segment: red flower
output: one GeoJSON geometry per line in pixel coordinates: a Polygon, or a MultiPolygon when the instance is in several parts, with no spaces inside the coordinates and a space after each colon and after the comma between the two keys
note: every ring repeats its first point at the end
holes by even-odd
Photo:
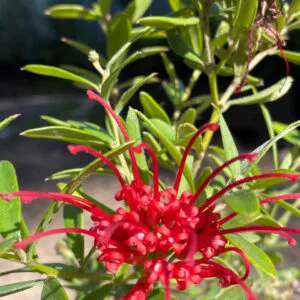
{"type": "MultiPolygon", "coordinates": [[[[242,154],[226,162],[211,173],[194,194],[188,190],[178,195],[179,186],[188,154],[198,136],[206,130],[216,131],[219,127],[215,122],[201,127],[191,139],[184,152],[178,170],[173,187],[163,190],[159,189],[159,173],[157,160],[154,152],[149,145],[144,143],[129,149],[133,170],[134,180],[129,183],[125,183],[120,173],[114,164],[106,157],[94,149],[83,146],[68,146],[69,151],[74,154],[83,151],[98,157],[112,169],[119,181],[121,187],[115,196],[117,201],[125,201],[129,209],[118,208],[114,216],[109,215],[96,206],[85,199],[71,195],[56,193],[45,193],[26,191],[12,193],[0,194],[0,198],[7,200],[20,197],[26,204],[37,198],[43,198],[65,202],[86,210],[92,214],[93,226],[88,230],[76,228],[65,228],[48,231],[36,234],[16,244],[15,247],[23,249],[34,240],[50,234],[75,232],[89,235],[93,237],[95,246],[100,252],[98,260],[104,263],[108,272],[116,272],[123,263],[142,266],[144,270],[144,276],[138,280],[133,289],[123,299],[145,299],[157,281],[163,282],[166,288],[166,300],[171,298],[170,279],[175,279],[177,283],[176,288],[181,291],[193,284],[199,284],[204,278],[218,278],[222,287],[238,284],[245,290],[249,299],[257,299],[244,282],[249,275],[250,265],[247,257],[243,250],[228,245],[228,241],[225,235],[246,232],[257,232],[274,233],[286,238],[291,245],[297,243],[287,233],[300,234],[300,230],[294,228],[270,226],[248,226],[223,229],[223,225],[236,216],[236,212],[224,217],[215,212],[215,202],[226,193],[234,188],[246,183],[267,178],[285,178],[293,182],[300,179],[299,175],[286,172],[262,174],[239,179],[229,184],[210,197],[199,208],[194,203],[212,180],[224,169],[233,163],[240,160],[252,161],[256,159],[257,154],[242,154]],[[135,152],[148,151],[152,159],[153,171],[153,187],[144,184],[140,177],[135,156],[135,152]],[[226,252],[234,252],[240,255],[244,263],[245,273],[241,276],[212,259],[226,252]],[[200,255],[201,259],[196,259],[195,254],[200,255]]],[[[109,105],[93,92],[89,91],[88,95],[91,100],[96,100],[107,110],[117,123],[127,142],[129,137],[121,121],[109,105]]],[[[261,205],[283,199],[300,198],[300,194],[286,194],[261,200],[261,205]]]]}

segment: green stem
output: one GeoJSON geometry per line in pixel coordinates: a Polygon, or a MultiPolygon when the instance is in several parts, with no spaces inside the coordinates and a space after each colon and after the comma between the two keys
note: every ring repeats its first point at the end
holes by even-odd
{"type": "MultiPolygon", "coordinates": [[[[275,136],[274,130],[272,126],[272,119],[269,111],[266,107],[265,105],[261,104],[260,107],[263,116],[265,121],[270,138],[273,139],[275,136]]],[[[275,141],[272,146],[273,160],[274,168],[275,170],[278,169],[279,164],[278,155],[278,149],[277,144],[275,141]]]]}
{"type": "MultiPolygon", "coordinates": [[[[211,101],[213,105],[213,109],[211,117],[209,122],[212,123],[218,122],[219,118],[219,112],[218,114],[219,104],[219,97],[216,72],[215,74],[214,70],[209,76],[209,80],[210,92],[212,99],[211,101]]],[[[211,131],[206,131],[206,132],[203,138],[203,152],[206,152],[209,145],[213,136],[213,132],[211,131]]]]}
{"type": "Polygon", "coordinates": [[[86,257],[84,259],[80,267],[81,270],[83,271],[85,269],[88,262],[91,257],[95,252],[96,250],[96,248],[97,247],[93,246],[86,257]]]}

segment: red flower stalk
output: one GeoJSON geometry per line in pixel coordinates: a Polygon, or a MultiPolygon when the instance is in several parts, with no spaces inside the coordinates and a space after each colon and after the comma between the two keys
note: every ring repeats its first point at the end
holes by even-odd
{"type": "MultiPolygon", "coordinates": [[[[250,270],[250,263],[243,249],[229,245],[226,235],[252,231],[277,234],[288,240],[289,244],[294,245],[296,241],[287,234],[300,234],[300,229],[270,226],[252,226],[236,227],[223,229],[222,226],[238,214],[232,213],[224,217],[215,211],[215,202],[226,193],[244,184],[267,178],[285,178],[294,182],[300,180],[300,175],[286,172],[270,173],[246,177],[232,182],[206,200],[199,208],[194,203],[213,179],[222,171],[236,161],[247,160],[252,163],[256,158],[256,154],[242,154],[226,162],[212,172],[201,185],[196,192],[186,191],[178,195],[179,187],[187,157],[197,137],[205,130],[217,130],[218,124],[212,123],[201,127],[194,135],[183,153],[173,187],[160,190],[158,165],[155,153],[149,145],[144,143],[129,149],[131,159],[134,178],[131,183],[125,183],[118,169],[107,157],[95,150],[85,146],[68,146],[69,151],[74,154],[83,151],[99,158],[111,168],[119,180],[121,188],[114,197],[118,201],[124,200],[130,209],[118,208],[113,216],[107,214],[97,206],[80,197],[66,194],[34,192],[26,191],[0,194],[0,198],[7,201],[20,196],[23,202],[28,203],[37,198],[45,198],[69,203],[90,212],[92,216],[93,226],[88,230],[77,228],[64,228],[38,233],[16,244],[15,247],[25,249],[27,245],[34,240],[51,234],[75,232],[89,235],[94,238],[94,245],[100,252],[98,261],[103,262],[108,272],[116,272],[123,263],[142,266],[144,270],[144,275],[123,299],[145,299],[152,290],[157,281],[161,281],[166,287],[165,299],[171,299],[170,280],[175,278],[177,290],[184,290],[192,284],[199,284],[204,278],[218,278],[222,287],[238,284],[244,289],[249,299],[257,299],[244,281],[248,278],[250,270]],[[140,178],[135,154],[147,149],[152,160],[153,170],[153,187],[144,184],[140,178]],[[245,274],[241,275],[214,261],[214,258],[228,252],[235,253],[240,256],[244,264],[245,274]],[[202,258],[195,259],[196,254],[202,258]]],[[[125,141],[129,141],[128,133],[118,117],[109,105],[93,92],[89,91],[88,95],[90,99],[98,101],[109,112],[116,122],[124,136],[125,141]]],[[[299,198],[300,194],[288,194],[267,198],[260,201],[261,205],[285,199],[299,198]]]]}

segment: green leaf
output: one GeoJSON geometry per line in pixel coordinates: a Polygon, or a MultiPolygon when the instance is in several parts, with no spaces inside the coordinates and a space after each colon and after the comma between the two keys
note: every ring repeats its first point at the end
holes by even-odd
{"type": "MultiPolygon", "coordinates": [[[[65,204],[63,208],[63,210],[64,224],[65,228],[84,228],[84,219],[83,210],[79,208],[69,204],[65,204]]],[[[84,237],[82,234],[68,233],[67,236],[67,243],[69,247],[73,252],[75,256],[79,263],[80,265],[84,259],[84,237]]]]}
{"type": "Polygon", "coordinates": [[[115,108],[115,112],[118,114],[120,113],[133,96],[138,90],[140,88],[145,84],[152,80],[156,75],[158,73],[153,73],[145,77],[136,83],[132,87],[125,91],[119,100],[115,108]]]}
{"type": "Polygon", "coordinates": [[[300,1],[298,0],[293,0],[293,1],[289,9],[288,14],[290,16],[294,14],[299,12],[300,8],[300,1]]]}
{"type": "Polygon", "coordinates": [[[282,79],[270,87],[259,92],[258,93],[232,100],[228,102],[228,107],[236,105],[241,105],[260,104],[269,102],[273,102],[283,97],[289,91],[292,86],[293,82],[293,78],[289,76],[290,77],[284,78],[282,79]]]}
{"type": "Polygon", "coordinates": [[[113,141],[111,137],[104,133],[100,131],[96,134],[75,128],[56,126],[48,126],[46,127],[42,127],[34,129],[31,129],[21,133],[22,136],[33,138],[44,138],[48,139],[61,140],[69,143],[73,143],[77,144],[90,146],[98,148],[103,146],[108,147],[112,146],[113,141]]]}
{"type": "MultiPolygon", "coordinates": [[[[224,118],[220,111],[219,114],[219,121],[222,139],[222,141],[225,153],[226,159],[229,160],[237,156],[238,156],[238,151],[233,138],[224,118]]],[[[238,161],[229,166],[230,169],[232,174],[233,178],[236,178],[240,173],[240,162],[238,161]]]]}
{"type": "Polygon", "coordinates": [[[239,190],[223,196],[222,199],[232,210],[242,216],[246,217],[253,218],[260,215],[260,210],[259,201],[255,193],[249,190],[239,190]]]}
{"type": "Polygon", "coordinates": [[[60,4],[52,6],[45,11],[45,14],[50,16],[54,18],[65,19],[76,19],[93,20],[97,20],[98,17],[96,13],[92,10],[87,9],[80,5],[72,4],[60,4]]]}
{"type": "MultiPolygon", "coordinates": [[[[104,164],[101,160],[97,159],[91,163],[84,168],[67,186],[64,192],[69,191],[75,191],[88,177],[96,172],[98,168],[102,167],[104,164]]],[[[112,158],[117,156],[123,153],[129,149],[135,142],[136,141],[131,141],[126,143],[125,143],[118,147],[113,149],[108,152],[104,154],[107,158],[112,158]]]]}
{"type": "Polygon", "coordinates": [[[256,0],[237,0],[237,6],[236,11],[233,22],[232,33],[232,37],[234,38],[238,37],[248,31],[251,27],[255,19],[256,14],[258,7],[258,1],[256,0]]]}
{"type": "Polygon", "coordinates": [[[102,15],[105,16],[109,13],[111,6],[112,0],[98,0],[98,4],[100,8],[100,10],[102,15]]]}
{"type": "Polygon", "coordinates": [[[193,108],[188,108],[188,109],[184,111],[180,118],[178,122],[178,125],[185,123],[187,123],[194,124],[194,123],[196,120],[196,110],[193,108]]]}
{"type": "MultiPolygon", "coordinates": [[[[273,145],[275,143],[280,139],[284,137],[299,126],[300,125],[300,121],[295,121],[297,122],[292,123],[286,127],[277,135],[273,138],[264,143],[254,150],[253,152],[258,154],[259,155],[255,162],[255,164],[254,163],[250,164],[249,162],[244,161],[241,165],[241,174],[243,174],[248,171],[250,167],[254,165],[258,163],[261,159],[268,151],[273,145]]],[[[275,128],[274,129],[276,132],[275,128]]]]}
{"type": "Polygon", "coordinates": [[[129,41],[131,29],[131,23],[128,17],[125,13],[121,13],[117,15],[116,15],[109,24],[107,32],[107,57],[109,58],[113,57],[114,54],[123,46],[129,41]]]}
{"type": "MultiPolygon", "coordinates": [[[[300,65],[300,53],[298,52],[283,50],[284,54],[286,58],[289,62],[294,64],[296,65],[300,65]]],[[[276,51],[276,54],[281,57],[282,57],[282,55],[280,51],[276,51]]]]}
{"type": "Polygon", "coordinates": [[[183,2],[182,4],[181,0],[168,0],[168,2],[173,12],[174,10],[174,12],[178,11],[184,7],[183,2]]]}
{"type": "MultiPolygon", "coordinates": [[[[172,141],[165,136],[161,131],[162,128],[158,129],[157,126],[159,124],[158,121],[163,122],[159,120],[156,121],[156,125],[153,124],[152,120],[148,119],[145,115],[138,111],[136,111],[137,115],[144,121],[147,126],[158,138],[167,150],[176,163],[179,165],[182,157],[179,151],[174,145],[174,140],[172,141]]],[[[192,192],[194,191],[194,184],[191,172],[190,171],[187,166],[185,166],[184,171],[184,175],[189,185],[192,192]]]]}
{"type": "Polygon", "coordinates": [[[7,118],[0,122],[0,131],[7,127],[11,122],[20,116],[20,114],[16,114],[14,115],[13,115],[7,118]]]}
{"type": "Polygon", "coordinates": [[[193,50],[196,54],[200,56],[202,54],[203,48],[203,37],[199,22],[195,25],[186,27],[181,27],[179,28],[181,36],[183,39],[187,44],[189,48],[193,50]]]}
{"type": "Polygon", "coordinates": [[[246,300],[247,298],[247,297],[244,290],[242,289],[240,285],[236,285],[225,288],[222,288],[218,294],[214,297],[214,300],[226,300],[230,299],[241,300],[246,300]]]}
{"type": "MultiPolygon", "coordinates": [[[[192,137],[193,137],[197,130],[197,128],[193,125],[189,123],[182,123],[184,124],[180,124],[177,128],[176,135],[176,145],[183,146],[181,147],[186,147],[190,141],[192,137]]],[[[199,136],[194,143],[192,148],[196,150],[197,152],[201,152],[203,151],[202,142],[202,138],[203,137],[199,136]]]]}
{"type": "Polygon", "coordinates": [[[265,273],[266,274],[272,277],[276,277],[276,270],[271,260],[267,254],[262,250],[254,244],[250,242],[238,234],[229,234],[231,235],[226,235],[226,236],[231,243],[235,246],[244,251],[249,259],[249,260],[253,265],[254,267],[259,269],[265,273]]]}
{"type": "Polygon", "coordinates": [[[166,17],[164,16],[149,16],[151,17],[146,17],[139,19],[137,23],[141,24],[142,25],[149,26],[162,29],[171,29],[175,27],[182,26],[188,26],[195,25],[199,23],[199,19],[195,17],[185,18],[166,17]]]}
{"type": "Polygon", "coordinates": [[[67,300],[69,299],[64,289],[60,283],[57,279],[53,277],[50,277],[45,280],[42,292],[41,299],[42,300],[67,300]]]}
{"type": "Polygon", "coordinates": [[[27,281],[10,284],[0,286],[0,297],[1,297],[17,293],[25,290],[38,285],[42,283],[44,281],[42,280],[31,280],[27,281]]]}
{"type": "Polygon", "coordinates": [[[11,239],[7,239],[1,242],[0,243],[0,257],[8,251],[13,248],[13,245],[17,242],[17,238],[9,238],[11,239]]]}
{"type": "Polygon", "coordinates": [[[171,124],[171,122],[167,114],[163,108],[157,103],[151,95],[145,92],[141,92],[139,96],[141,105],[146,116],[152,119],[154,118],[159,119],[167,123],[167,124],[171,124]]]}
{"type": "MultiPolygon", "coordinates": [[[[76,176],[83,171],[83,168],[75,168],[73,169],[69,169],[57,172],[51,175],[47,178],[46,177],[45,181],[54,180],[59,180],[68,178],[76,176]]],[[[107,174],[112,175],[114,174],[112,170],[100,168],[95,171],[96,174],[107,174]]]]}
{"type": "MultiPolygon", "coordinates": [[[[129,109],[126,120],[126,128],[128,132],[130,139],[136,141],[136,145],[140,144],[142,142],[139,121],[137,117],[136,112],[131,108],[129,108],[129,109]]],[[[141,170],[145,171],[149,168],[148,167],[146,159],[144,152],[139,154],[135,154],[138,166],[141,170]]]]}
{"type": "Polygon", "coordinates": [[[142,0],[144,1],[137,0],[133,0],[128,6],[126,10],[126,14],[130,17],[132,23],[134,23],[140,18],[144,15],[150,6],[152,2],[152,0],[142,0]]]}
{"type": "MultiPolygon", "coordinates": [[[[0,231],[1,235],[5,238],[16,237],[20,237],[21,215],[21,203],[20,198],[18,198],[8,201],[0,200],[0,231]]],[[[15,170],[13,166],[10,162],[6,161],[0,161],[0,192],[3,193],[16,192],[19,190],[18,183],[15,170]]]]}
{"type": "MultiPolygon", "coordinates": [[[[283,139],[296,146],[300,146],[300,131],[295,129],[283,136],[283,139]]],[[[290,125],[279,122],[274,121],[273,124],[274,131],[278,134],[279,134],[285,131],[289,126],[290,125]]]]}
{"type": "Polygon", "coordinates": [[[179,32],[174,29],[167,31],[167,37],[168,43],[170,47],[177,55],[182,57],[188,61],[189,61],[195,64],[195,65],[198,69],[203,70],[204,66],[204,63],[202,59],[194,52],[193,52],[182,38],[179,33],[179,32]]]}
{"type": "Polygon", "coordinates": [[[82,298],[81,300],[93,300],[97,299],[98,300],[102,300],[109,295],[111,290],[115,289],[115,285],[112,283],[108,283],[103,285],[102,286],[91,293],[82,298]]]}
{"type": "Polygon", "coordinates": [[[87,56],[89,56],[89,54],[92,49],[88,46],[87,45],[82,43],[75,40],[70,39],[62,36],[61,41],[76,49],[87,56]]]}
{"type": "Polygon", "coordinates": [[[170,141],[173,142],[175,141],[176,137],[175,131],[173,127],[165,122],[159,119],[151,119],[152,124],[159,130],[162,135],[170,141]]]}
{"type": "Polygon", "coordinates": [[[63,69],[51,66],[34,64],[30,64],[32,65],[27,65],[22,68],[22,70],[23,70],[37,74],[47,76],[53,77],[60,78],[81,83],[84,84],[94,90],[97,91],[99,90],[97,85],[90,81],[73,73],[70,72],[63,69]]]}
{"type": "Polygon", "coordinates": [[[87,69],[86,69],[71,65],[61,65],[61,69],[62,68],[68,71],[85,78],[86,79],[98,85],[101,83],[101,77],[99,76],[95,73],[87,69]]]}
{"type": "Polygon", "coordinates": [[[68,127],[71,127],[71,123],[70,125],[68,122],[60,120],[56,118],[51,117],[51,116],[44,115],[40,117],[42,118],[40,119],[42,119],[49,123],[53,125],[68,127]]]}

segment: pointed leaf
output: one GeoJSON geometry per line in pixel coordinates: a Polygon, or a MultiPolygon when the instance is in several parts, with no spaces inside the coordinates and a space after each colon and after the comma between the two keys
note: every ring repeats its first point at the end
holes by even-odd
{"type": "MultiPolygon", "coordinates": [[[[300,131],[296,129],[295,129],[283,136],[283,139],[296,146],[300,146],[300,131]]],[[[274,131],[279,134],[283,132],[287,129],[289,125],[279,122],[274,121],[273,124],[274,131]]]]}
{"type": "MultiPolygon", "coordinates": [[[[224,118],[220,112],[219,115],[219,120],[221,133],[223,146],[224,147],[226,159],[229,160],[237,156],[238,156],[238,151],[233,138],[224,118]]],[[[233,178],[236,178],[240,173],[240,162],[236,162],[232,164],[231,164],[229,168],[230,168],[233,178]]]]}
{"type": "Polygon", "coordinates": [[[63,19],[76,19],[93,20],[97,20],[98,17],[96,13],[92,10],[87,9],[80,5],[72,4],[60,4],[52,6],[45,11],[45,14],[50,16],[54,18],[63,19]]]}
{"type": "Polygon", "coordinates": [[[144,1],[137,0],[133,0],[128,6],[126,10],[126,14],[130,17],[132,23],[134,23],[140,18],[144,15],[150,6],[152,2],[152,0],[142,0],[144,1]]]}
{"type": "Polygon", "coordinates": [[[229,241],[235,246],[239,248],[245,252],[250,261],[253,265],[254,267],[259,269],[265,273],[273,278],[276,277],[276,270],[271,260],[267,254],[262,250],[254,244],[250,242],[238,234],[229,234],[231,235],[226,235],[229,241]]]}
{"type": "MultiPolygon", "coordinates": [[[[129,108],[129,109],[126,120],[126,128],[128,132],[130,139],[136,141],[136,145],[140,144],[142,141],[141,136],[141,132],[140,128],[139,121],[135,112],[132,108],[129,108]]],[[[136,159],[138,165],[141,170],[145,171],[149,168],[148,167],[145,155],[144,153],[139,153],[141,154],[135,154],[136,159]]]]}
{"type": "Polygon", "coordinates": [[[82,298],[82,300],[93,300],[97,299],[98,300],[102,300],[106,298],[109,294],[111,290],[115,289],[115,285],[112,283],[108,283],[103,285],[102,286],[91,293],[82,298]]]}
{"type": "Polygon", "coordinates": [[[56,278],[52,277],[51,277],[47,279],[46,278],[43,288],[41,298],[41,300],[67,300],[69,299],[64,289],[60,283],[56,278]]]}
{"type": "MultiPolygon", "coordinates": [[[[136,111],[137,115],[144,121],[146,125],[157,137],[168,151],[172,158],[173,158],[177,165],[179,165],[181,160],[181,154],[174,144],[174,140],[172,141],[165,136],[161,131],[161,129],[157,129],[157,122],[155,127],[152,121],[145,116],[145,115],[138,111],[136,111]]],[[[189,185],[192,192],[194,191],[194,184],[191,172],[190,171],[186,165],[183,173],[189,185]]],[[[159,119],[155,122],[160,121],[159,119]]],[[[174,134],[174,138],[175,140],[175,136],[174,134]]]]}
{"type": "Polygon", "coordinates": [[[40,284],[44,281],[42,280],[31,280],[27,281],[10,284],[0,286],[0,297],[1,297],[17,293],[25,290],[40,284]]]}
{"type": "Polygon", "coordinates": [[[122,96],[119,100],[115,108],[115,112],[118,114],[122,111],[125,106],[130,100],[133,96],[138,90],[140,88],[154,77],[156,76],[156,73],[153,73],[146,77],[145,77],[138,82],[130,88],[124,92],[122,96]]]}
{"type": "Polygon", "coordinates": [[[60,78],[77,82],[84,84],[88,86],[92,89],[96,91],[98,91],[98,86],[92,82],[86,79],[68,71],[64,70],[63,69],[51,66],[43,65],[31,64],[33,65],[27,65],[22,68],[22,70],[28,71],[36,74],[53,77],[60,78]]]}
{"type": "Polygon", "coordinates": [[[167,123],[167,124],[171,124],[171,122],[167,114],[163,108],[155,101],[151,95],[145,92],[141,92],[139,96],[140,98],[140,102],[143,108],[144,112],[146,116],[152,119],[154,118],[159,119],[167,123]]]}
{"type": "MultiPolygon", "coordinates": [[[[21,217],[21,202],[19,198],[17,198],[9,201],[5,201],[0,198],[0,231],[1,235],[5,238],[16,237],[20,237],[21,217]]],[[[16,192],[19,190],[18,183],[15,170],[13,166],[10,162],[6,161],[0,161],[0,193],[16,192]]]]}
{"type": "Polygon", "coordinates": [[[0,131],[7,127],[11,122],[20,116],[20,114],[16,114],[14,115],[13,115],[7,118],[0,122],[0,131]]]}
{"type": "Polygon", "coordinates": [[[168,43],[170,47],[177,55],[182,57],[188,61],[192,62],[196,65],[198,69],[203,70],[204,66],[204,63],[202,59],[195,53],[190,49],[186,43],[175,29],[174,29],[167,31],[167,37],[168,43]]]}
{"type": "Polygon", "coordinates": [[[109,24],[107,32],[107,57],[109,58],[113,57],[114,54],[125,44],[129,41],[131,29],[131,23],[128,16],[127,16],[123,13],[119,13],[121,14],[116,15],[109,24]]]}
{"type": "Polygon", "coordinates": [[[0,243],[0,257],[8,251],[12,249],[14,244],[17,242],[17,238],[9,238],[11,239],[7,239],[1,242],[0,243]]]}
{"type": "Polygon", "coordinates": [[[259,201],[257,197],[254,192],[247,190],[238,190],[240,191],[233,192],[229,194],[222,197],[222,200],[226,202],[229,207],[235,212],[242,216],[246,217],[247,218],[252,218],[256,217],[260,215],[260,210],[259,201]]]}
{"type": "Polygon", "coordinates": [[[32,138],[42,138],[60,140],[70,143],[72,143],[84,145],[97,147],[106,146],[110,146],[113,142],[112,138],[106,134],[100,131],[96,134],[82,130],[74,128],[57,126],[48,126],[46,127],[42,127],[34,129],[31,129],[21,133],[21,135],[32,138]]]}
{"type": "Polygon", "coordinates": [[[142,25],[149,26],[162,29],[169,29],[180,26],[188,26],[195,25],[199,23],[199,19],[195,17],[185,18],[166,17],[164,16],[149,16],[151,17],[146,17],[139,19],[137,23],[138,23],[142,25]]]}
{"type": "Polygon", "coordinates": [[[261,91],[255,94],[232,100],[228,102],[228,107],[236,105],[243,105],[260,104],[269,102],[273,102],[283,97],[284,95],[288,93],[288,92],[292,86],[293,82],[293,78],[289,76],[289,77],[281,79],[281,80],[268,88],[261,91]]]}

